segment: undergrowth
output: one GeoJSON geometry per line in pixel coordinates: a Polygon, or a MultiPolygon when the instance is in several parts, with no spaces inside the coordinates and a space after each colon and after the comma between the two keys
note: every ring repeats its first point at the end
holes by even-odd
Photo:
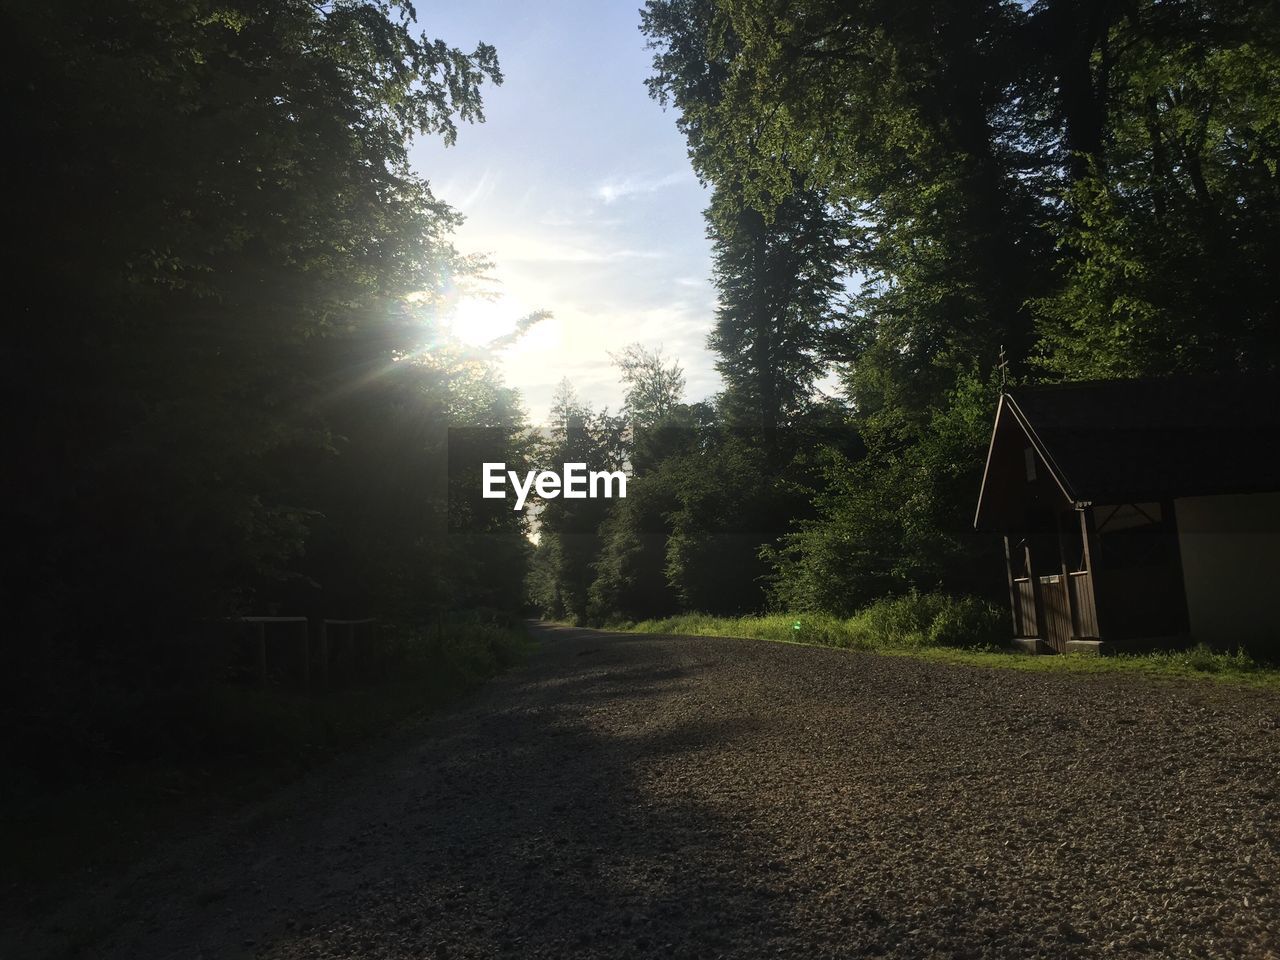
{"type": "Polygon", "coordinates": [[[371,737],[455,701],[518,660],[531,643],[521,623],[498,614],[459,614],[425,630],[387,628],[367,642],[355,661],[338,661],[327,690],[318,683],[309,691],[276,676],[265,690],[247,679],[179,685],[129,698],[113,690],[75,716],[62,711],[61,725],[27,741],[27,755],[11,757],[0,798],[0,839],[7,852],[0,880],[29,883],[92,866],[105,867],[136,855],[149,836],[187,827],[206,816],[225,813],[266,794],[371,737]]]}
{"type": "Polygon", "coordinates": [[[703,614],[684,614],[663,619],[609,624],[609,629],[640,633],[721,636],[789,642],[918,657],[960,664],[1053,672],[1098,673],[1130,672],[1169,677],[1206,677],[1280,689],[1280,666],[1256,659],[1244,650],[1222,651],[1201,644],[1188,649],[1106,655],[1034,656],[1012,650],[1008,644],[1008,612],[977,598],[957,598],[931,593],[915,593],[879,601],[847,619],[821,614],[777,612],[758,616],[720,617],[703,614]]]}

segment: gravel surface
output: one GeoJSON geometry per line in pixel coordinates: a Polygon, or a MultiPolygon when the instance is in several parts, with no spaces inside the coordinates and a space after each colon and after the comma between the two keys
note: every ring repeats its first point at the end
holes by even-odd
{"type": "Polygon", "coordinates": [[[1215,684],[991,670],[756,641],[614,634],[540,626],[541,648],[525,665],[492,683],[465,706],[321,772],[215,836],[196,838],[129,876],[0,942],[3,956],[53,956],[78,942],[81,956],[132,958],[797,957],[1278,957],[1280,952],[1280,701],[1273,693],[1215,684]]]}

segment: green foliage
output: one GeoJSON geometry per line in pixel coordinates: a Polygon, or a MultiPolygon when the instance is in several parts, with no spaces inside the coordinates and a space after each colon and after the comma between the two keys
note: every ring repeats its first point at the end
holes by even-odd
{"type": "Polygon", "coordinates": [[[986,648],[1005,641],[1007,614],[992,603],[975,598],[913,592],[874,602],[847,619],[827,614],[786,612],[744,617],[719,617],[703,614],[687,614],[623,625],[627,629],[650,633],[736,636],[864,650],[912,650],[937,647],[986,648]]]}
{"type": "Polygon", "coordinates": [[[408,165],[409,142],[422,133],[453,141],[459,122],[482,120],[481,86],[502,80],[493,49],[482,44],[469,54],[415,33],[407,5],[357,0],[235,3],[57,0],[5,8],[11,70],[22,79],[10,96],[10,127],[16,141],[11,229],[24,239],[12,260],[14,327],[6,341],[4,403],[13,424],[3,509],[10,545],[0,588],[13,632],[24,639],[5,701],[25,730],[47,716],[43,697],[78,699],[77,685],[147,686],[166,648],[180,650],[201,623],[252,611],[383,617],[409,622],[441,607],[498,600],[484,585],[515,592],[524,573],[524,530],[520,517],[494,517],[479,547],[448,536],[446,446],[449,426],[492,426],[517,446],[522,423],[515,396],[500,385],[483,357],[451,344],[442,333],[448,301],[479,265],[457,253],[448,239],[459,218],[408,165]]]}
{"type": "Polygon", "coordinates": [[[1274,321],[1280,296],[1275,264],[1280,256],[1280,99],[1275,78],[1280,74],[1280,24],[1273,5],[1230,2],[1216,5],[1212,17],[1194,3],[1142,4],[1112,27],[1109,42],[1110,123],[1107,150],[1065,195],[1073,216],[1058,223],[1057,238],[1066,256],[1063,284],[1037,302],[1045,368],[1069,379],[1275,367],[1280,361],[1280,341],[1274,321]]]}
{"type": "Polygon", "coordinates": [[[719,307],[708,345],[717,355],[716,367],[726,386],[718,404],[727,427],[754,434],[771,454],[777,450],[779,431],[794,421],[811,404],[813,385],[825,369],[819,349],[824,331],[831,322],[844,256],[838,222],[828,215],[825,199],[820,193],[798,186],[762,212],[746,204],[735,186],[718,186],[706,215],[712,242],[719,307]]]}
{"type": "Polygon", "coordinates": [[[785,6],[758,0],[650,0],[642,23],[655,51],[651,91],[679,108],[696,169],[720,190],[733,189],[764,215],[802,188],[819,192],[850,238],[846,261],[858,281],[848,308],[827,334],[827,356],[847,362],[845,382],[862,422],[918,425],[975,363],[984,374],[1003,343],[1015,361],[1034,356],[1055,376],[1077,377],[1274,367],[1280,352],[1273,319],[1280,301],[1275,275],[1280,145],[1276,44],[1280,26],[1274,4],[1153,0],[1121,5],[1099,0],[957,3],[811,0],[785,6]]]}
{"type": "Polygon", "coordinates": [[[1019,357],[1031,347],[1032,321],[1026,302],[1051,276],[1050,237],[1041,224],[1050,212],[1039,173],[1048,171],[1043,92],[1034,85],[1019,35],[1031,16],[1009,4],[868,3],[852,6],[815,0],[791,8],[749,0],[650,0],[641,16],[655,54],[651,93],[678,108],[696,170],[716,188],[707,216],[715,251],[720,305],[711,342],[727,387],[718,407],[727,426],[747,428],[767,457],[751,466],[759,491],[737,479],[741,461],[722,472],[705,463],[681,496],[692,508],[673,514],[668,573],[684,607],[726,611],[758,608],[764,580],[775,605],[848,614],[887,593],[938,588],[987,592],[1000,573],[990,548],[967,529],[994,399],[980,386],[1002,343],[1019,357]],[[827,437],[781,436],[804,421],[816,381],[835,364],[851,404],[842,427],[865,442],[848,451],[827,437]],[[729,537],[736,528],[752,529],[755,549],[729,537]],[[1023,127],[1009,99],[1036,118],[1023,127]],[[716,491],[735,507],[716,506],[716,491]]]}
{"type": "Polygon", "coordinates": [[[988,538],[974,533],[971,524],[971,502],[979,486],[994,405],[995,389],[969,377],[950,396],[947,405],[936,410],[922,429],[904,438],[883,430],[867,435],[868,453],[856,462],[834,452],[826,457],[826,483],[816,497],[817,517],[801,522],[770,557],[775,568],[770,599],[781,608],[849,614],[885,594],[908,590],[959,589],[993,595],[1002,581],[1001,562],[988,538]]]}
{"type": "Polygon", "coordinates": [[[718,636],[793,642],[910,656],[961,666],[1078,674],[1130,674],[1162,679],[1210,679],[1280,690],[1280,668],[1253,660],[1245,651],[1223,652],[1200,646],[1187,651],[1131,653],[1105,656],[1069,655],[1056,657],[1032,656],[996,648],[1007,642],[1007,611],[980,599],[911,594],[875,603],[847,620],[826,614],[785,613],[733,618],[690,613],[659,620],[615,622],[609,629],[654,634],[718,636]]]}
{"type": "Polygon", "coordinates": [[[876,602],[851,620],[878,644],[891,647],[982,647],[1000,644],[1006,637],[1007,613],[990,602],[971,597],[954,598],[939,594],[910,593],[876,602]]]}
{"type": "Polygon", "coordinates": [[[660,348],[649,350],[638,343],[633,343],[617,354],[610,355],[626,388],[623,415],[633,428],[651,428],[673,416],[681,405],[685,387],[684,372],[678,361],[667,361],[660,348]]]}
{"type": "MultiPolygon", "coordinates": [[[[569,499],[562,497],[545,501],[537,515],[538,547],[525,591],[532,605],[547,617],[585,622],[588,616],[591,584],[595,578],[595,565],[602,549],[602,528],[613,501],[602,498],[569,499]]],[[[607,410],[598,412],[579,399],[567,379],[561,383],[551,410],[551,422],[542,435],[537,446],[536,462],[545,466],[574,462],[587,464],[589,470],[621,470],[624,464],[624,435],[626,427],[622,418],[609,414],[607,410]]]]}
{"type": "Polygon", "coordinates": [[[960,370],[991,362],[1003,342],[1018,356],[1030,346],[1031,319],[1025,303],[1047,276],[1048,239],[1040,225],[1048,212],[1035,191],[1047,164],[1041,131],[1017,124],[1041,122],[1043,99],[1025,74],[1027,44],[1018,34],[1030,16],[1012,3],[867,2],[855,5],[819,0],[785,6],[754,0],[650,0],[643,23],[656,51],[652,91],[680,108],[696,169],[720,189],[738,190],[746,203],[768,217],[784,197],[820,196],[820,207],[804,215],[811,228],[826,220],[837,236],[846,236],[838,265],[858,277],[854,297],[823,335],[826,356],[848,363],[846,383],[862,417],[919,417],[940,400],[960,370]]]}
{"type": "Polygon", "coordinates": [[[681,506],[670,465],[662,469],[635,477],[629,486],[627,498],[616,505],[601,527],[601,552],[594,565],[595,577],[589,589],[588,621],[597,623],[620,616],[635,619],[666,615],[678,609],[678,598],[667,577],[667,545],[672,532],[672,516],[681,506]]]}
{"type": "Polygon", "coordinates": [[[767,570],[758,552],[783,532],[789,511],[781,506],[782,497],[765,450],[751,440],[729,434],[698,455],[670,464],[669,472],[678,506],[671,514],[671,531],[667,544],[666,576],[683,609],[703,609],[718,613],[757,610],[763,606],[763,578],[767,570]]]}
{"type": "Polygon", "coordinates": [[[346,676],[321,697],[298,690],[215,683],[183,688],[142,705],[134,697],[123,704],[89,710],[98,724],[72,723],[69,736],[44,728],[25,746],[42,767],[43,781],[24,781],[22,768],[12,767],[0,793],[0,839],[7,853],[0,875],[5,882],[29,884],[43,880],[65,885],[67,873],[92,862],[96,869],[135,862],[141,850],[177,832],[187,836],[204,815],[223,816],[248,800],[257,799],[326,760],[403,721],[450,704],[525,655],[531,643],[522,625],[503,615],[478,611],[450,616],[440,629],[409,629],[384,638],[373,661],[374,675],[359,683],[346,676]],[[49,779],[64,783],[68,789],[50,792],[49,779]]]}

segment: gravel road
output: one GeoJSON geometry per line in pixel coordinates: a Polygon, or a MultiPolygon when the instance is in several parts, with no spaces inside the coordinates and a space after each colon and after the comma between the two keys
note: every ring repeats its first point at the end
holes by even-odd
{"type": "Polygon", "coordinates": [[[540,651],[460,708],[319,773],[215,836],[199,837],[60,913],[8,939],[7,956],[56,956],[77,940],[81,956],[123,958],[788,957],[1280,957],[1280,699],[1275,694],[1209,683],[1158,682],[1129,676],[1067,676],[949,666],[908,659],[734,639],[624,635],[539,626],[540,651]]]}

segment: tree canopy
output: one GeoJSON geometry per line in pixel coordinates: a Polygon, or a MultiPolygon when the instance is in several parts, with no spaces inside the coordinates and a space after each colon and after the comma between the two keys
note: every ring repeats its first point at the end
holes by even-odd
{"type": "Polygon", "coordinates": [[[649,597],[652,614],[672,607],[742,612],[767,604],[847,613],[882,595],[918,588],[995,593],[1002,585],[992,544],[968,528],[998,386],[992,369],[1002,355],[1022,381],[1242,371],[1275,373],[1280,362],[1280,173],[1280,8],[1274,3],[1190,0],[989,0],[966,4],[926,0],[647,0],[641,24],[654,56],[650,92],[675,111],[694,169],[713,190],[707,213],[719,303],[709,341],[725,386],[700,427],[661,457],[647,456],[637,504],[612,516],[601,575],[622,616],[642,616],[636,597],[649,597]],[[655,588],[655,541],[640,556],[632,546],[641,517],[652,540],[666,541],[665,592],[655,588]],[[839,384],[839,403],[814,388],[832,378],[839,384]]]}
{"type": "Polygon", "coordinates": [[[410,6],[357,0],[240,2],[59,1],[4,5],[3,20],[11,51],[13,155],[14,321],[4,345],[10,453],[2,508],[12,544],[3,580],[6,610],[30,657],[84,658],[109,647],[111,660],[131,664],[140,650],[175,644],[199,623],[250,612],[375,617],[408,623],[436,608],[518,598],[527,548],[521,518],[508,512],[490,519],[483,552],[448,534],[446,442],[451,424],[491,427],[514,439],[525,426],[515,395],[498,381],[483,354],[450,342],[445,332],[448,307],[478,265],[456,251],[449,236],[460,218],[408,164],[409,141],[423,134],[453,142],[460,124],[483,120],[482,87],[503,81],[493,47],[464,52],[416,31],[410,6]]]}

